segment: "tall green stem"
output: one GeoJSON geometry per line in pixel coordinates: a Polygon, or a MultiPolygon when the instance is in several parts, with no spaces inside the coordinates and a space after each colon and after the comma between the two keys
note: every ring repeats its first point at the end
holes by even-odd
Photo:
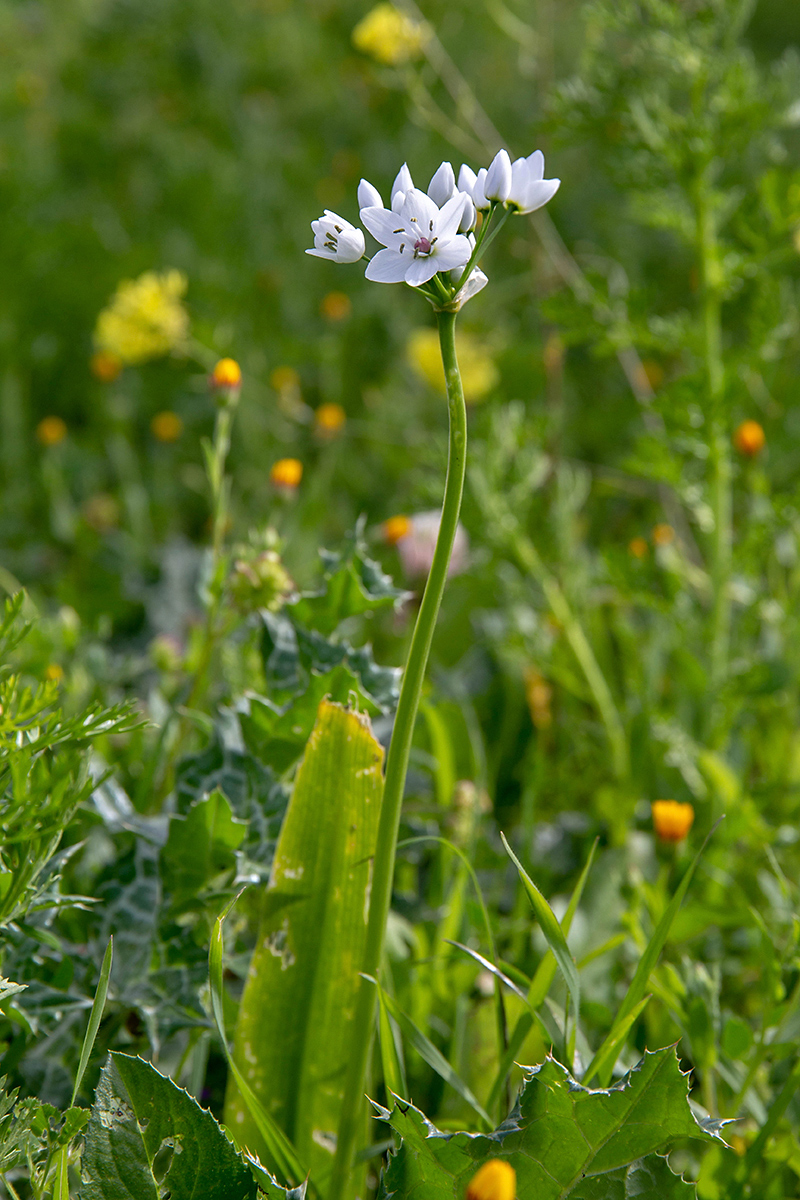
{"type": "MultiPolygon", "coordinates": [[[[414,727],[431,644],[444,589],[461,506],[466,460],[467,421],[464,397],[455,348],[455,312],[436,313],[445,375],[449,412],[449,452],[441,520],[433,559],[410,645],[388,756],[374,864],[363,974],[376,976],[380,966],[386,922],[390,906],[399,823],[414,727]]],[[[363,1108],[366,1072],[371,1048],[376,997],[374,986],[362,978],[356,1002],[351,1053],[346,1079],[328,1200],[345,1200],[363,1108]]]]}
{"type": "Polygon", "coordinates": [[[712,570],[713,600],[711,638],[711,691],[716,693],[727,674],[731,625],[730,579],[732,566],[732,527],[731,462],[728,433],[724,417],[723,403],[725,380],[722,346],[721,305],[721,269],[710,170],[707,166],[700,174],[696,189],[697,244],[702,286],[702,319],[704,360],[708,398],[711,500],[714,519],[712,550],[712,570]]]}

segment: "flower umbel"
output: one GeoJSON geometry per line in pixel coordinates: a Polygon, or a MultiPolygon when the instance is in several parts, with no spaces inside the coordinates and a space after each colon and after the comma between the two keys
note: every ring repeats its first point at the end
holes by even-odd
{"type": "Polygon", "coordinates": [[[458,193],[439,208],[427,194],[412,187],[404,196],[402,205],[398,212],[371,205],[361,210],[361,220],[372,235],[385,247],[376,254],[367,267],[366,278],[383,283],[405,282],[414,287],[427,283],[437,272],[465,266],[470,257],[471,247],[467,238],[458,231],[464,209],[464,197],[458,193]]]}
{"type": "Polygon", "coordinates": [[[422,22],[415,21],[390,3],[379,3],[357,24],[352,33],[353,43],[358,50],[383,64],[394,66],[417,58],[430,38],[430,28],[422,22]]]}

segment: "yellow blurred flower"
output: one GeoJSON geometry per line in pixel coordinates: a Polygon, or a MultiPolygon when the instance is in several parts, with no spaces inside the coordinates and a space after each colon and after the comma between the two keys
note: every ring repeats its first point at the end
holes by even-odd
{"type": "Polygon", "coordinates": [[[387,544],[392,545],[396,545],[400,540],[408,535],[411,529],[411,522],[410,518],[404,515],[395,515],[384,522],[382,526],[383,537],[387,544]]]}
{"type": "Polygon", "coordinates": [[[232,389],[241,387],[242,373],[239,364],[231,358],[227,357],[218,361],[211,374],[211,385],[215,388],[224,389],[232,389]]]}
{"type": "Polygon", "coordinates": [[[473,1176],[467,1186],[466,1194],[467,1200],[516,1200],[516,1174],[513,1167],[507,1161],[495,1158],[486,1162],[473,1176]]]}
{"type": "Polygon", "coordinates": [[[324,403],[317,408],[314,415],[315,430],[321,435],[329,438],[334,436],[342,430],[347,420],[345,411],[341,405],[334,403],[324,403]]]}
{"type": "Polygon", "coordinates": [[[548,729],[552,723],[552,713],[551,709],[552,695],[552,688],[545,679],[535,667],[529,666],[524,673],[524,680],[526,697],[533,725],[538,729],[548,729]]]}
{"type": "Polygon", "coordinates": [[[645,538],[638,536],[629,541],[628,549],[631,556],[642,560],[648,554],[648,544],[645,538]]]}
{"type": "Polygon", "coordinates": [[[289,366],[278,366],[270,373],[270,383],[273,388],[280,393],[291,391],[299,390],[300,386],[300,378],[298,372],[293,368],[289,366]]]}
{"type": "Polygon", "coordinates": [[[676,843],[682,841],[687,835],[694,821],[694,809],[691,804],[679,802],[672,800],[657,800],[652,802],[651,809],[653,824],[657,837],[662,841],[676,843]]]}
{"type": "Polygon", "coordinates": [[[273,464],[270,471],[270,481],[275,487],[290,491],[294,491],[299,486],[303,472],[303,464],[295,458],[283,458],[273,464]]]}
{"type": "Polygon", "coordinates": [[[87,524],[98,533],[105,533],[118,525],[120,515],[118,502],[113,496],[107,493],[98,493],[88,498],[83,507],[83,515],[87,524]]]}
{"type": "Polygon", "coordinates": [[[320,305],[321,314],[330,321],[337,322],[344,320],[349,317],[352,311],[352,304],[349,297],[345,293],[334,291],[325,295],[320,305]]]}
{"type": "Polygon", "coordinates": [[[392,4],[385,2],[377,5],[357,24],[352,33],[352,41],[357,49],[380,63],[394,66],[411,61],[421,54],[431,37],[431,31],[427,23],[415,21],[392,4]]]}
{"type": "Polygon", "coordinates": [[[189,329],[189,319],[182,302],[188,284],[184,273],[174,269],[159,273],[148,271],[135,280],[122,280],[108,305],[99,314],[95,329],[94,338],[98,351],[113,355],[124,364],[138,364],[167,354],[181,346],[186,340],[189,329]]]}
{"type": "Polygon", "coordinates": [[[761,425],[754,420],[750,419],[741,423],[735,431],[733,439],[736,449],[746,457],[756,457],[763,449],[766,443],[765,433],[761,425]]]}
{"type": "Polygon", "coordinates": [[[49,416],[42,419],[37,426],[36,431],[37,440],[44,446],[53,446],[62,442],[67,437],[67,427],[63,419],[57,416],[49,416]]]}
{"type": "Polygon", "coordinates": [[[177,441],[182,434],[184,427],[182,419],[175,413],[171,411],[161,411],[153,417],[151,423],[151,431],[156,439],[165,443],[172,443],[177,441]]]}
{"type": "MultiPolygon", "coordinates": [[[[456,334],[456,347],[465,395],[466,404],[480,402],[499,382],[499,372],[491,355],[480,338],[465,332],[456,334]]],[[[433,387],[445,393],[445,381],[437,332],[429,327],[414,330],[408,339],[407,350],[408,360],[417,373],[433,387]]]]}
{"type": "Polygon", "coordinates": [[[652,536],[654,544],[658,546],[665,546],[671,544],[675,538],[675,534],[674,530],[669,524],[663,523],[659,523],[652,529],[652,536]]]}
{"type": "Polygon", "coordinates": [[[49,681],[60,682],[64,676],[64,668],[59,664],[55,662],[48,664],[45,673],[46,679],[49,681]]]}
{"type": "Polygon", "coordinates": [[[119,377],[123,368],[123,363],[117,355],[104,351],[97,351],[90,357],[90,369],[95,378],[104,383],[111,383],[119,377]]]}

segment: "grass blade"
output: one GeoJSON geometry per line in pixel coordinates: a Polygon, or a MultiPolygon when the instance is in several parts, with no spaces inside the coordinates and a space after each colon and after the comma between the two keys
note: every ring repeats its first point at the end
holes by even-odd
{"type": "Polygon", "coordinates": [[[294,1148],[289,1140],[254,1094],[234,1061],[229,1049],[225,1029],[223,999],[223,953],[224,945],[223,922],[239,898],[241,891],[226,907],[215,922],[210,944],[209,957],[209,981],[213,1013],[219,1037],[230,1069],[251,1116],[287,1182],[298,1185],[308,1176],[302,1165],[294,1148]]]}
{"type": "Polygon", "coordinates": [[[423,1059],[443,1079],[452,1086],[473,1109],[485,1124],[487,1130],[492,1129],[492,1122],[487,1113],[467,1085],[435,1046],[419,1029],[413,1020],[402,1011],[392,997],[385,993],[378,982],[371,976],[364,976],[377,987],[379,996],[383,993],[384,1002],[388,1011],[397,1022],[404,1034],[423,1059]]]}
{"type": "MultiPolygon", "coordinates": [[[[528,1002],[537,1009],[543,1002],[552,983],[556,968],[556,961],[551,949],[547,951],[536,969],[528,994],[528,1002]]],[[[581,899],[600,838],[595,838],[585,865],[574,889],[567,909],[561,922],[561,928],[565,937],[569,934],[573,920],[581,899]]]]}
{"type": "Polygon", "coordinates": [[[113,960],[113,935],[109,940],[102,963],[100,975],[82,1047],[71,1100],[71,1106],[75,1105],[80,1086],[92,1051],[104,1010],[107,997],[113,960]]]}
{"type": "Polygon", "coordinates": [[[616,1061],[619,1048],[624,1041],[631,1026],[646,1006],[650,999],[651,995],[646,995],[631,1011],[619,1025],[615,1025],[612,1037],[611,1032],[591,1061],[581,1081],[584,1086],[588,1086],[591,1079],[597,1074],[603,1074],[608,1066],[613,1070],[613,1066],[616,1061]]]}
{"type": "Polygon", "coordinates": [[[408,1098],[409,1093],[403,1064],[395,1037],[395,1033],[385,1000],[385,994],[382,988],[378,988],[379,1010],[379,1028],[380,1046],[384,1083],[387,1090],[402,1098],[408,1098]]]}

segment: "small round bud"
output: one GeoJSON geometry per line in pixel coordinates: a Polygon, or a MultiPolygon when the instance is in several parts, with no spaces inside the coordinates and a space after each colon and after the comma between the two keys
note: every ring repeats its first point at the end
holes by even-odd
{"type": "Polygon", "coordinates": [[[654,829],[658,838],[663,842],[676,843],[682,841],[687,835],[694,821],[694,809],[691,804],[679,802],[672,800],[655,800],[651,806],[651,810],[654,829]]]}
{"type": "Polygon", "coordinates": [[[739,425],[734,434],[733,441],[736,449],[745,457],[754,458],[763,450],[766,443],[765,433],[761,425],[753,419],[747,419],[739,425]]]}
{"type": "Polygon", "coordinates": [[[238,363],[231,358],[223,358],[216,363],[211,375],[211,386],[216,389],[240,389],[242,378],[241,368],[238,363]]]}
{"type": "Polygon", "coordinates": [[[382,526],[383,537],[386,543],[390,545],[396,545],[399,541],[410,533],[411,529],[411,522],[410,518],[404,515],[395,515],[384,522],[382,526]]]}
{"type": "Polygon", "coordinates": [[[64,677],[64,669],[59,663],[51,662],[47,667],[45,671],[45,676],[48,681],[58,683],[62,681],[64,677]]]}
{"type": "Polygon", "coordinates": [[[270,481],[275,487],[288,492],[294,492],[300,484],[303,473],[303,464],[295,458],[284,458],[275,462],[270,469],[270,481]]]}
{"type": "Polygon", "coordinates": [[[315,410],[314,423],[316,431],[322,436],[328,438],[333,437],[341,431],[347,422],[346,414],[341,405],[334,403],[325,403],[315,410]]]}
{"type": "Polygon", "coordinates": [[[44,446],[55,446],[62,442],[67,436],[67,427],[63,419],[57,416],[49,416],[42,419],[37,426],[36,433],[37,440],[44,446]]]}
{"type": "Polygon", "coordinates": [[[122,372],[123,363],[119,356],[108,351],[99,350],[92,355],[90,361],[90,371],[100,382],[107,383],[114,382],[122,372]]]}
{"type": "Polygon", "coordinates": [[[174,443],[181,437],[184,427],[182,419],[175,413],[171,411],[164,411],[155,415],[151,422],[151,431],[156,439],[164,443],[174,443]]]}

